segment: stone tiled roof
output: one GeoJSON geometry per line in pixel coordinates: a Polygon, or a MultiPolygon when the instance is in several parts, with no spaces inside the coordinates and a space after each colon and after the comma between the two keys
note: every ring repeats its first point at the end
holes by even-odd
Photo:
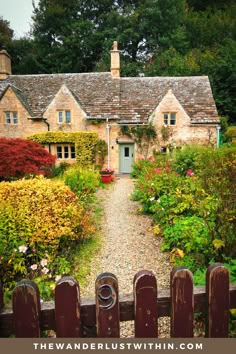
{"type": "Polygon", "coordinates": [[[110,73],[85,73],[83,74],[17,75],[11,75],[5,80],[0,82],[0,97],[8,85],[13,85],[19,98],[28,110],[30,115],[36,117],[42,116],[44,112],[64,83],[84,109],[88,117],[95,118],[118,118],[122,121],[141,122],[146,122],[170,88],[191,119],[192,123],[204,123],[219,122],[219,120],[208,77],[161,77],[117,78],[113,79],[110,73]]]}
{"type": "Polygon", "coordinates": [[[171,89],[173,93],[187,113],[191,119],[192,123],[203,123],[218,122],[219,120],[209,81],[208,77],[204,76],[199,77],[153,77],[131,78],[122,78],[121,89],[121,103],[122,109],[121,118],[128,120],[135,119],[144,119],[150,116],[166,94],[171,89]]]}

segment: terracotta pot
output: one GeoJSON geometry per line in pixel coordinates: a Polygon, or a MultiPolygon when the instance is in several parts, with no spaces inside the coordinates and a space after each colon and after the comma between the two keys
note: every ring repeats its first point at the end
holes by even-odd
{"type": "Polygon", "coordinates": [[[101,179],[103,183],[110,183],[112,179],[112,175],[110,174],[103,174],[105,175],[101,175],[101,179]]]}

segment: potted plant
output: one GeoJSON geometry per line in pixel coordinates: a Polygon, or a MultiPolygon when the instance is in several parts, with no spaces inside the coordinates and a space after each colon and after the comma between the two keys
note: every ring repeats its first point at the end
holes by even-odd
{"type": "Polygon", "coordinates": [[[113,180],[113,176],[114,170],[110,168],[102,168],[104,169],[100,170],[101,179],[103,183],[109,183],[113,180]]]}

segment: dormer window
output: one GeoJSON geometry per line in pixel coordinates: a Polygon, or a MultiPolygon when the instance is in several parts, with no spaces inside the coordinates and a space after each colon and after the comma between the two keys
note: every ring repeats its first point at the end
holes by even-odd
{"type": "Polygon", "coordinates": [[[164,125],[168,126],[167,125],[173,126],[176,125],[176,113],[174,112],[164,112],[163,115],[163,121],[164,125]]]}
{"type": "Polygon", "coordinates": [[[17,125],[18,123],[18,113],[16,112],[9,111],[5,112],[5,124],[12,124],[17,125]]]}
{"type": "Polygon", "coordinates": [[[70,124],[71,122],[71,112],[68,110],[63,111],[65,110],[61,111],[58,111],[58,123],[62,124],[63,123],[70,124]]]}

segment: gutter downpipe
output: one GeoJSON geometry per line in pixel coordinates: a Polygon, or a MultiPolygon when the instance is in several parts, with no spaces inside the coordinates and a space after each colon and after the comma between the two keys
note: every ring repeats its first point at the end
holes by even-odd
{"type": "Polygon", "coordinates": [[[106,123],[107,137],[108,153],[108,162],[107,160],[108,164],[108,168],[110,168],[110,131],[109,118],[106,119],[107,125],[106,123]]]}
{"type": "MultiPolygon", "coordinates": [[[[50,125],[48,121],[47,122],[47,118],[43,118],[43,122],[47,125],[47,130],[50,131],[50,125]]],[[[48,145],[49,153],[51,153],[51,144],[49,143],[48,145]]]]}
{"type": "Polygon", "coordinates": [[[217,133],[217,148],[221,147],[220,146],[220,132],[221,128],[218,124],[216,127],[217,133]]]}

